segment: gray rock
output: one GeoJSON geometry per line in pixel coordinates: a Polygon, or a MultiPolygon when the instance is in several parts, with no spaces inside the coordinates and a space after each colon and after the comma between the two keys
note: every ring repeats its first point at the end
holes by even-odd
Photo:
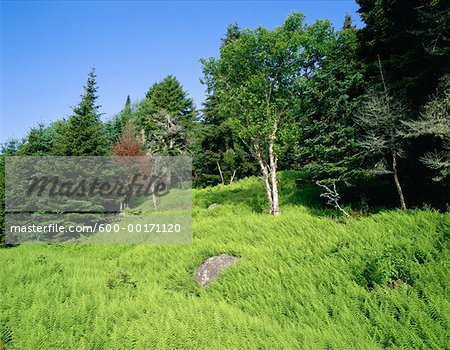
{"type": "Polygon", "coordinates": [[[213,209],[219,206],[219,204],[215,203],[213,203],[209,205],[208,208],[209,209],[213,209]]]}
{"type": "Polygon", "coordinates": [[[208,258],[197,270],[193,278],[202,286],[206,286],[214,279],[219,276],[224,269],[229,266],[235,264],[239,258],[225,254],[221,254],[221,255],[208,258]]]}

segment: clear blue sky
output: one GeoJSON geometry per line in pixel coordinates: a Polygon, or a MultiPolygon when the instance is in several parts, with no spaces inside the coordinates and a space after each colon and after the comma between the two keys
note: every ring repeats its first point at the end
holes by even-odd
{"type": "Polygon", "coordinates": [[[71,107],[77,104],[91,66],[95,66],[97,70],[101,109],[105,120],[123,108],[127,94],[134,101],[141,99],[153,82],[160,80],[169,74],[175,75],[199,107],[204,99],[204,88],[199,81],[202,75],[199,59],[218,55],[220,40],[229,24],[236,22],[242,27],[254,28],[259,25],[272,28],[281,24],[291,11],[302,11],[309,23],[317,19],[330,19],[336,27],[341,27],[345,13],[351,14],[357,25],[361,26],[355,1],[320,1],[150,1],[130,2],[87,1],[57,2],[21,1],[1,2],[1,125],[0,143],[12,137],[23,137],[31,127],[42,121],[46,123],[69,116],[71,112],[71,107]]]}

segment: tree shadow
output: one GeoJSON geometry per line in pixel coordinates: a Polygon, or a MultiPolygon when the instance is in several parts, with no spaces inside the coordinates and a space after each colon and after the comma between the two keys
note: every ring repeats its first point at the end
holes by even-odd
{"type": "MultiPolygon", "coordinates": [[[[283,171],[278,174],[278,178],[281,212],[285,206],[301,206],[306,209],[309,214],[316,217],[325,217],[341,221],[345,217],[343,213],[327,204],[325,199],[321,197],[322,189],[313,182],[307,173],[296,171],[283,171]]],[[[339,185],[339,193],[342,199],[340,203],[352,217],[362,217],[380,212],[387,209],[396,209],[398,206],[396,202],[395,190],[389,178],[374,178],[360,180],[356,186],[339,185]]],[[[194,198],[194,206],[207,209],[211,204],[242,206],[256,213],[269,213],[269,206],[262,179],[252,177],[242,179],[231,186],[222,185],[201,189],[194,198]]]]}
{"type": "MultiPolygon", "coordinates": [[[[220,185],[199,190],[198,194],[194,198],[194,206],[206,209],[212,204],[242,206],[255,213],[269,213],[269,206],[263,182],[261,179],[254,177],[243,179],[231,186],[226,186],[220,185]]],[[[327,208],[325,204],[320,197],[321,190],[318,186],[311,182],[298,181],[307,177],[305,174],[297,171],[285,171],[279,173],[278,179],[281,211],[286,206],[301,206],[307,208],[308,212],[314,216],[327,217],[340,216],[339,212],[331,208],[327,208]]]]}

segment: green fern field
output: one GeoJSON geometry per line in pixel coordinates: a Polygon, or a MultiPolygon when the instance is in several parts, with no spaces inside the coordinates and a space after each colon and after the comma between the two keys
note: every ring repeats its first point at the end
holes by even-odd
{"type": "Polygon", "coordinates": [[[277,217],[268,216],[262,183],[256,178],[243,179],[232,186],[215,187],[194,191],[193,243],[184,245],[25,245],[0,250],[0,349],[332,349],[448,349],[450,314],[450,215],[429,210],[389,211],[343,220],[334,211],[319,209],[315,188],[307,186],[295,188],[293,173],[281,173],[282,215],[277,217]],[[229,268],[207,288],[200,288],[193,279],[193,272],[207,257],[227,253],[240,257],[239,262],[229,268]],[[219,203],[214,209],[206,209],[211,203],[219,203]]]}

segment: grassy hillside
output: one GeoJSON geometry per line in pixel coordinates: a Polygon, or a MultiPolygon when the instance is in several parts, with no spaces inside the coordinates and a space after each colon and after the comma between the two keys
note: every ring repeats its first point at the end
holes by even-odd
{"type": "Polygon", "coordinates": [[[282,177],[283,213],[279,218],[266,215],[264,192],[259,180],[252,178],[243,180],[230,187],[218,187],[194,191],[194,243],[189,245],[104,245],[40,246],[26,245],[0,250],[0,325],[1,349],[346,349],[444,349],[449,345],[450,301],[449,261],[450,215],[427,210],[381,212],[372,216],[355,218],[348,221],[334,220],[332,211],[320,209],[314,199],[314,187],[293,188],[295,173],[284,173],[282,177]],[[193,272],[207,257],[222,253],[229,253],[240,257],[240,261],[204,290],[192,280],[193,272]],[[206,209],[210,203],[219,203],[218,208],[206,209]]]}

